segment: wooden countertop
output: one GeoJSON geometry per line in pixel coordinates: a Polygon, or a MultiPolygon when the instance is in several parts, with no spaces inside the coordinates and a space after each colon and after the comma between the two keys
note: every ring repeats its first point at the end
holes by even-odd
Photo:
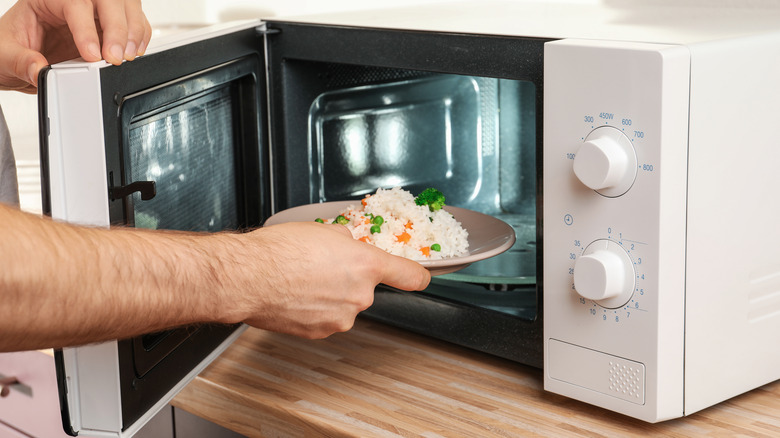
{"type": "Polygon", "coordinates": [[[248,330],[173,400],[175,406],[249,437],[389,437],[586,436],[590,437],[649,436],[686,437],[723,436],[780,437],[780,380],[685,418],[657,424],[649,424],[542,390],[542,371],[359,318],[352,331],[313,341],[252,329],[248,330]]]}

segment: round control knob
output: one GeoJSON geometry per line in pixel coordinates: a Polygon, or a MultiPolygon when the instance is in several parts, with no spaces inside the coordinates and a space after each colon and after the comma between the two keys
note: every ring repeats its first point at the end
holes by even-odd
{"type": "Polygon", "coordinates": [[[575,263],[574,268],[574,286],[578,294],[585,298],[593,300],[603,307],[610,308],[619,308],[626,304],[633,294],[635,286],[635,273],[632,260],[620,245],[610,240],[597,240],[589,245],[575,263]]]}
{"type": "Polygon", "coordinates": [[[631,141],[618,128],[608,127],[599,127],[589,134],[575,156],[573,170],[578,179],[586,186],[605,196],[614,197],[624,194],[632,186],[637,174],[637,157],[631,141]]]}

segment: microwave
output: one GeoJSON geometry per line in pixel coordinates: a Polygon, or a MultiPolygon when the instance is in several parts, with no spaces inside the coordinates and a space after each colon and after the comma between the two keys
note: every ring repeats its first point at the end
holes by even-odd
{"type": "MultiPolygon", "coordinates": [[[[504,254],[434,278],[427,290],[411,293],[380,286],[365,317],[542,369],[544,389],[652,423],[684,416],[780,378],[780,199],[776,196],[780,143],[773,127],[780,118],[780,11],[771,7],[747,9],[682,5],[654,8],[627,2],[573,4],[522,2],[475,2],[222,24],[155,40],[147,55],[120,66],[74,60],[48,67],[39,78],[43,210],[57,220],[103,227],[124,226],[209,232],[258,228],[274,213],[299,205],[360,198],[380,187],[402,187],[413,192],[432,186],[444,192],[448,204],[496,216],[513,227],[517,242],[504,254]]],[[[131,436],[238,336],[245,327],[202,325],[55,352],[65,431],[84,436],[131,436]]]]}

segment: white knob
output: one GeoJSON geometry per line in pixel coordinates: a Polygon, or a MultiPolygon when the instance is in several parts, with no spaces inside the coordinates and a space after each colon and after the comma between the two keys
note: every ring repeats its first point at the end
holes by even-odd
{"type": "Polygon", "coordinates": [[[576,260],[574,268],[574,286],[578,294],[585,298],[593,300],[603,307],[616,308],[623,306],[632,297],[635,286],[635,273],[632,260],[619,244],[608,240],[597,240],[588,246],[581,256],[576,260]]]}
{"type": "Polygon", "coordinates": [[[636,154],[630,140],[618,129],[610,127],[600,127],[591,132],[575,155],[573,170],[578,179],[586,186],[606,196],[613,197],[622,195],[632,186],[637,174],[637,161],[636,154]]]}

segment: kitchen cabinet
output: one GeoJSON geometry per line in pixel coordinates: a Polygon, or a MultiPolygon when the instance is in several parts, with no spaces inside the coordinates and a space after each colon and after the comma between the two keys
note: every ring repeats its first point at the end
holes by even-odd
{"type": "Polygon", "coordinates": [[[5,377],[15,377],[19,383],[9,386],[8,394],[4,397],[0,397],[0,422],[10,429],[14,429],[24,436],[54,438],[63,438],[67,436],[62,429],[59,406],[53,352],[47,351],[29,351],[0,354],[0,376],[5,377]]]}
{"type": "MultiPolygon", "coordinates": [[[[0,438],[61,438],[70,437],[62,429],[55,369],[52,350],[42,351],[29,351],[0,354],[0,379],[7,377],[14,377],[20,382],[9,386],[8,394],[4,397],[0,397],[0,438]]],[[[203,438],[239,438],[243,436],[194,415],[168,405],[153,418],[136,434],[134,438],[173,438],[180,437],[203,438]]]]}
{"type": "Polygon", "coordinates": [[[20,432],[8,426],[1,422],[0,423],[0,436],[6,438],[29,438],[28,435],[23,434],[20,432]]]}

